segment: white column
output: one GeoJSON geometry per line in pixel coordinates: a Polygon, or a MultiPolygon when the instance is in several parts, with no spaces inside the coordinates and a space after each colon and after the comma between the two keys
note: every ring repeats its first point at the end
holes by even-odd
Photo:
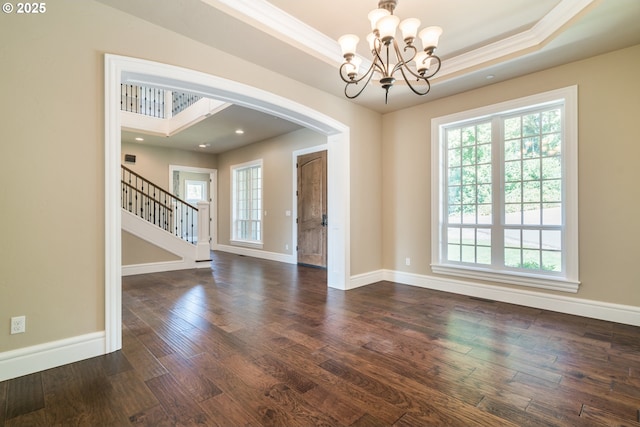
{"type": "Polygon", "coordinates": [[[198,213],[198,235],[196,253],[196,261],[203,261],[210,260],[210,245],[209,220],[210,214],[209,216],[210,203],[206,201],[200,201],[197,203],[198,213]]]}

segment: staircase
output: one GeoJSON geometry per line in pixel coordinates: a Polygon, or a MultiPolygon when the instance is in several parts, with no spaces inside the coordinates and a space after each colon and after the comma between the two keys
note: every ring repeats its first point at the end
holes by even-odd
{"type": "Polygon", "coordinates": [[[190,204],[173,195],[123,165],[121,165],[121,189],[122,229],[135,236],[176,256],[177,261],[154,262],[154,263],[123,266],[123,275],[194,268],[209,268],[209,202],[199,202],[197,207],[190,204]]]}

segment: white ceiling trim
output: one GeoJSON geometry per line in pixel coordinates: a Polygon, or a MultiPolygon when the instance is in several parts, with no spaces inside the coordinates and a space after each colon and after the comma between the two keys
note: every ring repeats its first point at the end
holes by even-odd
{"type": "Polygon", "coordinates": [[[200,0],[204,3],[223,11],[228,14],[283,41],[324,61],[333,66],[339,67],[343,60],[339,43],[319,31],[273,5],[265,0],[200,0]]]}
{"type": "MultiPolygon", "coordinates": [[[[280,9],[265,0],[201,0],[202,2],[225,12],[261,30],[338,68],[343,62],[339,44],[334,40],[280,9]]],[[[562,0],[558,5],[528,30],[459,55],[443,60],[442,67],[436,80],[442,80],[448,76],[453,77],[467,70],[480,68],[491,65],[501,59],[512,59],[517,56],[521,56],[533,50],[542,48],[559,30],[577,16],[589,6],[602,0],[562,0]]],[[[371,63],[367,58],[363,58],[361,69],[368,69],[371,63]]]]}

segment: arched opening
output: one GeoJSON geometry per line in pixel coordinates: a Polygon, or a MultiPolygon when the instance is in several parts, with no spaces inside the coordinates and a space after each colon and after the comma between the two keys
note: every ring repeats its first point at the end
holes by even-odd
{"type": "Polygon", "coordinates": [[[328,228],[329,257],[327,261],[327,285],[339,289],[347,289],[350,276],[349,185],[343,185],[349,182],[349,127],[311,108],[274,94],[245,84],[184,68],[133,58],[105,54],[105,353],[121,349],[121,243],[120,188],[121,134],[120,125],[120,83],[148,85],[163,88],[177,89],[251,108],[291,121],[327,136],[328,156],[328,216],[332,219],[328,228]]]}

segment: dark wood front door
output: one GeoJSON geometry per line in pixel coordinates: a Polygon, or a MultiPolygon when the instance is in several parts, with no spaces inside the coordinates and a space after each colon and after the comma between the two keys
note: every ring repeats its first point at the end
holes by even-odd
{"type": "Polygon", "coordinates": [[[297,222],[298,226],[297,259],[298,263],[326,268],[327,264],[327,225],[328,221],[327,214],[327,151],[323,151],[299,156],[297,160],[297,193],[298,197],[297,208],[298,217],[297,222]]]}

